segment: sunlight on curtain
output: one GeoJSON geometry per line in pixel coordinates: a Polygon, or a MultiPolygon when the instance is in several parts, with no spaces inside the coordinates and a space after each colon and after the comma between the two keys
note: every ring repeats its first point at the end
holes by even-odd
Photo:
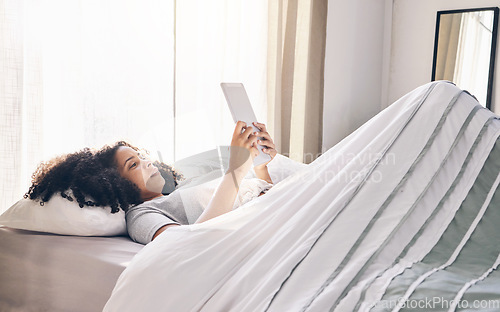
{"type": "Polygon", "coordinates": [[[218,145],[229,145],[234,128],[234,123],[220,87],[220,82],[240,82],[244,84],[258,120],[266,123],[266,112],[267,14],[267,1],[263,0],[250,1],[238,0],[225,1],[221,0],[177,0],[176,5],[176,146],[176,159],[180,159],[194,154],[213,149],[218,145]]]}
{"type": "Polygon", "coordinates": [[[472,12],[463,14],[459,38],[459,46],[455,69],[454,77],[456,77],[456,84],[465,88],[473,94],[484,107],[486,105],[488,80],[493,24],[493,14],[490,12],[472,12]]]}
{"type": "MultiPolygon", "coordinates": [[[[44,136],[51,139],[45,144],[44,156],[74,150],[84,146],[99,146],[121,139],[126,139],[138,145],[156,149],[161,145],[166,152],[173,139],[173,63],[173,2],[160,0],[146,2],[135,0],[82,1],[52,0],[46,2],[45,13],[50,18],[45,19],[43,34],[44,136]]],[[[168,159],[173,157],[165,153],[168,159]]]]}
{"type": "Polygon", "coordinates": [[[55,155],[74,151],[87,146],[96,147],[122,139],[153,151],[161,150],[165,161],[173,161],[173,43],[174,9],[173,0],[151,0],[146,2],[138,0],[23,0],[0,0],[0,99],[1,103],[0,164],[2,171],[0,182],[0,213],[20,198],[27,191],[31,173],[40,161],[49,159],[55,155]]]}
{"type": "Polygon", "coordinates": [[[39,162],[57,155],[75,151],[85,147],[97,147],[123,139],[149,150],[155,157],[160,151],[163,160],[167,163],[223,145],[229,145],[234,125],[219,84],[224,81],[244,82],[259,121],[266,122],[267,1],[176,0],[0,0],[0,123],[0,165],[3,171],[0,180],[0,213],[22,197],[28,188],[31,174],[39,162]]]}

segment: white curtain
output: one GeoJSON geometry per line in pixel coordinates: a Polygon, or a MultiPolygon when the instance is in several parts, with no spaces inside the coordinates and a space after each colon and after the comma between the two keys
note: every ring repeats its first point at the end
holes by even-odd
{"type": "Polygon", "coordinates": [[[493,20],[494,15],[492,11],[487,11],[483,12],[471,12],[462,14],[462,19],[459,38],[459,47],[456,62],[454,75],[456,84],[460,87],[468,90],[477,98],[480,104],[486,106],[489,72],[490,56],[492,40],[493,20]]]}
{"type": "Polygon", "coordinates": [[[0,175],[0,213],[22,197],[30,183],[30,176],[39,162],[60,154],[74,151],[87,146],[96,147],[122,139],[154,152],[159,151],[164,161],[168,162],[230,142],[233,124],[218,84],[222,81],[243,81],[260,119],[265,121],[265,78],[267,3],[262,0],[251,2],[247,1],[103,0],[0,0],[0,175]]]}
{"type": "Polygon", "coordinates": [[[214,148],[218,145],[229,145],[234,127],[234,123],[220,87],[220,82],[240,82],[244,84],[258,120],[266,123],[267,27],[267,1],[263,0],[248,1],[242,0],[177,0],[176,5],[176,107],[175,111],[176,129],[175,157],[179,159],[214,148]]]}

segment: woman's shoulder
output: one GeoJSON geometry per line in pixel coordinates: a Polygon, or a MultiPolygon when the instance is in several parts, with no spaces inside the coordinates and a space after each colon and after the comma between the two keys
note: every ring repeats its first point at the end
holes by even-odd
{"type": "Polygon", "coordinates": [[[177,192],[172,192],[171,194],[167,195],[160,196],[144,202],[136,205],[128,209],[127,213],[134,211],[146,209],[152,209],[165,211],[169,211],[181,209],[184,210],[180,196],[178,196],[177,192]]]}
{"type": "Polygon", "coordinates": [[[152,199],[150,200],[145,201],[130,208],[129,210],[134,208],[147,207],[155,207],[162,204],[167,198],[169,197],[164,195],[152,199]]]}

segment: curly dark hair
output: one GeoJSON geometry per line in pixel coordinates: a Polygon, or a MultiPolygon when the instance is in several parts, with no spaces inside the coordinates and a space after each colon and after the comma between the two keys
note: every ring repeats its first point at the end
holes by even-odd
{"type": "MultiPolygon", "coordinates": [[[[132,206],[143,203],[139,188],[132,182],[122,177],[119,172],[115,159],[115,154],[119,147],[126,146],[138,151],[142,150],[124,141],[120,141],[110,146],[108,144],[99,150],[94,150],[86,148],[77,152],[57,157],[49,161],[40,163],[32,177],[32,184],[24,197],[34,200],[39,198],[41,206],[50,199],[53,195],[58,193],[69,201],[76,199],[80,207],[89,206],[110,206],[112,214],[118,212],[120,208],[125,211],[132,206]]],[[[164,188],[166,196],[174,188],[183,176],[171,167],[161,162],[156,161],[152,164],[157,166],[166,183],[164,188]]]]}

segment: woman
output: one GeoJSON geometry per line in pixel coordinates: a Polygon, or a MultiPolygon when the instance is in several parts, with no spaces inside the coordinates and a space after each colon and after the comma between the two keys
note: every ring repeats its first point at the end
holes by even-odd
{"type": "MultiPolygon", "coordinates": [[[[154,164],[142,155],[140,150],[125,142],[119,142],[112,146],[107,146],[97,152],[87,149],[42,163],[33,175],[32,185],[25,196],[34,199],[41,199],[42,203],[48,201],[53,194],[59,193],[71,201],[76,199],[80,206],[110,206],[113,213],[123,209],[127,215],[127,226],[130,236],[136,241],[146,244],[170,227],[188,223],[184,220],[180,220],[183,211],[175,210],[166,205],[165,197],[162,192],[167,181],[168,189],[174,189],[182,175],[166,165],[158,162],[154,164]]],[[[253,123],[261,131],[252,133],[252,128],[240,120],[235,127],[231,143],[229,166],[210,202],[195,223],[200,223],[231,211],[242,180],[251,168],[253,160],[258,153],[257,143],[264,146],[263,152],[269,154],[272,160],[276,154],[275,146],[263,123],[253,123]],[[263,138],[260,142],[259,137],[263,138]]],[[[269,162],[253,167],[257,178],[272,184],[267,168],[269,162]]]]}

